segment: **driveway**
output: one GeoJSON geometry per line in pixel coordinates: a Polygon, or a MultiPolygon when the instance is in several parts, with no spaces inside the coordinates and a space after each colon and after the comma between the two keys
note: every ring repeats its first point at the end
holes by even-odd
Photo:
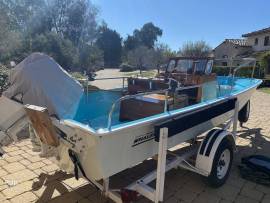
{"type": "Polygon", "coordinates": [[[103,69],[105,70],[101,70],[95,73],[97,74],[96,78],[98,79],[105,78],[120,78],[118,79],[106,79],[106,82],[103,81],[105,80],[97,80],[89,82],[91,86],[92,85],[95,86],[101,89],[105,89],[106,90],[116,88],[122,88],[123,86],[123,79],[118,77],[124,77],[125,75],[124,73],[119,71],[119,69],[103,69]]]}
{"type": "MultiPolygon", "coordinates": [[[[240,177],[237,166],[240,162],[241,157],[253,154],[259,154],[270,155],[270,95],[260,92],[256,92],[251,101],[251,116],[249,121],[245,124],[244,128],[238,128],[238,135],[237,142],[238,150],[235,157],[230,177],[225,185],[218,189],[214,189],[207,186],[199,175],[180,169],[175,169],[167,173],[165,185],[165,203],[187,202],[200,203],[208,202],[219,203],[235,202],[238,203],[270,203],[270,188],[259,185],[245,180],[240,177]]],[[[8,152],[0,161],[0,202],[6,203],[11,202],[47,202],[72,203],[76,202],[83,203],[89,202],[94,203],[104,202],[104,200],[98,191],[83,179],[77,180],[72,176],[59,171],[58,167],[48,159],[39,157],[37,152],[32,152],[32,147],[29,140],[26,140],[10,146],[4,149],[8,152]]],[[[112,178],[111,186],[114,187],[127,185],[131,181],[144,175],[148,170],[154,166],[153,161],[148,161],[133,168],[124,171],[112,178]]],[[[145,203],[150,202],[141,196],[139,203],[145,203]]]]}

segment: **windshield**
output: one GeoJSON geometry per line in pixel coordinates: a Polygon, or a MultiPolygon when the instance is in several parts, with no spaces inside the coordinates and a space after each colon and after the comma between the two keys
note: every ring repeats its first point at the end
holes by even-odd
{"type": "Polygon", "coordinates": [[[174,70],[175,66],[175,60],[171,60],[169,63],[167,71],[172,72],[174,70]]]}
{"type": "Polygon", "coordinates": [[[199,74],[203,74],[205,71],[206,66],[207,64],[207,60],[196,60],[195,62],[194,60],[195,66],[195,73],[199,74]]]}
{"type": "Polygon", "coordinates": [[[176,68],[177,71],[187,73],[185,72],[191,73],[192,71],[192,67],[193,61],[191,60],[178,60],[178,62],[176,68]]]}
{"type": "Polygon", "coordinates": [[[205,73],[206,74],[208,75],[211,74],[212,70],[213,62],[213,60],[209,60],[206,66],[205,73]]]}
{"type": "Polygon", "coordinates": [[[201,75],[205,74],[208,75],[212,73],[213,60],[205,58],[184,58],[180,58],[178,59],[171,59],[168,65],[167,71],[170,72],[175,72],[191,74],[193,73],[201,75]]]}

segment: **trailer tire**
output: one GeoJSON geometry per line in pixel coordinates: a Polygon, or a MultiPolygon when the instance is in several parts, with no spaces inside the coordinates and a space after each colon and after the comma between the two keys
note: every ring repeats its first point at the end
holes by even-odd
{"type": "Polygon", "coordinates": [[[233,146],[231,142],[228,138],[225,137],[221,142],[219,145],[215,154],[210,175],[206,178],[207,183],[212,187],[216,188],[222,186],[226,181],[229,175],[232,164],[233,156],[233,146]]]}
{"type": "Polygon", "coordinates": [[[249,118],[250,112],[250,101],[248,101],[243,108],[239,111],[238,115],[238,119],[241,124],[247,122],[249,118]]]}

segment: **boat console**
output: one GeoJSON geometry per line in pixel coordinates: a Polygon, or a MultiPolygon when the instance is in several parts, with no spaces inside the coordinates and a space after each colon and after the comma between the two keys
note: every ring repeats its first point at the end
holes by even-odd
{"type": "Polygon", "coordinates": [[[168,110],[172,110],[181,108],[191,104],[199,103],[202,99],[203,84],[209,82],[216,81],[216,75],[210,72],[212,71],[213,59],[208,57],[175,57],[171,58],[165,71],[158,74],[156,78],[143,78],[139,77],[135,78],[128,78],[128,87],[127,94],[132,95],[150,92],[149,94],[131,98],[121,101],[120,108],[120,113],[119,117],[120,121],[131,121],[161,113],[168,110]],[[164,90],[163,92],[155,93],[150,93],[157,90],[164,90]]]}

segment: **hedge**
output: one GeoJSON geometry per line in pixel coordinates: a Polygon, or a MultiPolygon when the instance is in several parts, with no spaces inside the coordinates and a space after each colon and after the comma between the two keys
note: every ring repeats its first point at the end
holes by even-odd
{"type": "MultiPolygon", "coordinates": [[[[219,76],[226,76],[233,73],[234,68],[227,67],[221,66],[213,66],[213,68],[212,72],[217,74],[219,76]]],[[[235,76],[240,77],[251,77],[252,73],[252,67],[245,67],[241,69],[240,69],[237,71],[235,76]]],[[[264,76],[264,68],[257,64],[257,65],[254,72],[254,77],[257,78],[263,78],[264,76]]]]}
{"type": "Polygon", "coordinates": [[[4,90],[8,87],[8,80],[9,70],[4,66],[0,64],[0,96],[4,90]]]}

